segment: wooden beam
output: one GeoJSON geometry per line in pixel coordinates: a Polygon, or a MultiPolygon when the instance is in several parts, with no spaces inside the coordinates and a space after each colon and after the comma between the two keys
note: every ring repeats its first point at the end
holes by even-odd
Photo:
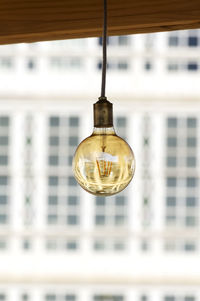
{"type": "MultiPolygon", "coordinates": [[[[47,40],[77,38],[102,36],[102,18],[103,0],[8,0],[0,0],[0,44],[24,42],[33,42],[47,40]]],[[[116,35],[165,31],[180,29],[200,28],[200,0],[108,0],[108,29],[109,35],[116,35]]]]}

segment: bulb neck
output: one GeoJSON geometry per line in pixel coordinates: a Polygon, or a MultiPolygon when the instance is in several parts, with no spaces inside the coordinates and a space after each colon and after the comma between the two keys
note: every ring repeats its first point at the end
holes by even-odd
{"type": "Polygon", "coordinates": [[[101,127],[94,127],[92,135],[116,135],[114,128],[115,127],[105,127],[107,128],[103,127],[105,128],[101,127]]]}
{"type": "Polygon", "coordinates": [[[93,105],[94,115],[94,127],[97,128],[106,128],[113,127],[113,107],[112,103],[109,102],[106,97],[99,97],[99,100],[93,105]]]}

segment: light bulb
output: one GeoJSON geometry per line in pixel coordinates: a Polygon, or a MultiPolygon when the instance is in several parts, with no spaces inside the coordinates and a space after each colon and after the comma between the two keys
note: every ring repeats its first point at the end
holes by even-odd
{"type": "Polygon", "coordinates": [[[94,104],[94,125],[96,125],[91,136],[90,136],[80,143],[75,153],[73,161],[73,169],[75,177],[80,186],[90,193],[97,195],[107,196],[115,194],[123,190],[129,183],[134,175],[135,167],[135,160],[134,155],[129,145],[121,138],[117,136],[112,125],[112,104],[106,100],[101,98],[100,101],[94,104]]]}

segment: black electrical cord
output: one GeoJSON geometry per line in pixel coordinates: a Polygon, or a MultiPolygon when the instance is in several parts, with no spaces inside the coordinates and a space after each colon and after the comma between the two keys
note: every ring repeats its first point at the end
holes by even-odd
{"type": "Polygon", "coordinates": [[[104,15],[103,32],[103,38],[102,36],[103,43],[103,54],[102,71],[102,78],[101,93],[101,97],[105,97],[105,92],[106,80],[106,76],[107,58],[107,0],[104,0],[104,15]]]}

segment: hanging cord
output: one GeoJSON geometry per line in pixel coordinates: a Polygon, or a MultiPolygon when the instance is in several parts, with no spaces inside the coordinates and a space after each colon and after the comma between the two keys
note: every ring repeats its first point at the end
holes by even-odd
{"type": "Polygon", "coordinates": [[[107,58],[107,0],[104,0],[104,15],[103,32],[103,54],[102,71],[102,80],[101,93],[101,97],[105,97],[105,92],[106,80],[106,76],[107,58]]]}

